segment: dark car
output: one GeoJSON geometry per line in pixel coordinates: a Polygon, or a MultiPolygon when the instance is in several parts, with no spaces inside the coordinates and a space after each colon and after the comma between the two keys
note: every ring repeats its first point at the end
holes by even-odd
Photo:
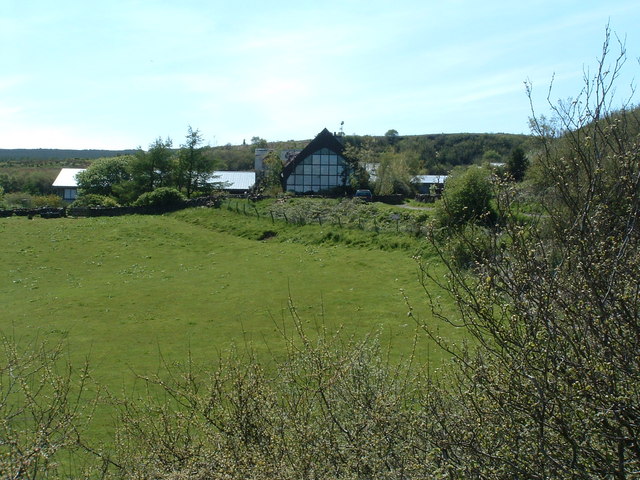
{"type": "Polygon", "coordinates": [[[371,191],[367,189],[360,189],[355,192],[354,197],[355,198],[359,198],[367,202],[372,200],[373,196],[371,191]]]}

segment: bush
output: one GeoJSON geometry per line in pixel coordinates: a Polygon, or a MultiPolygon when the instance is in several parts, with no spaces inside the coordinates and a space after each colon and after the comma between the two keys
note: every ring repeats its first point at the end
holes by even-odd
{"type": "Polygon", "coordinates": [[[53,194],[49,194],[51,195],[34,196],[32,200],[34,207],[54,207],[59,208],[64,206],[64,202],[60,196],[53,194]]]}
{"type": "Polygon", "coordinates": [[[137,200],[134,203],[135,206],[149,206],[164,207],[178,205],[185,201],[185,196],[180,192],[174,188],[166,187],[161,187],[151,192],[147,192],[139,196],[137,200]]]}
{"type": "Polygon", "coordinates": [[[80,196],[73,202],[68,206],[72,208],[83,207],[115,207],[119,206],[117,202],[113,198],[106,196],[95,194],[85,194],[80,196]]]}
{"type": "Polygon", "coordinates": [[[454,170],[447,180],[442,198],[436,205],[436,217],[439,225],[448,229],[458,229],[469,223],[488,226],[494,225],[497,219],[497,214],[492,202],[494,195],[489,171],[484,168],[474,166],[464,169],[454,170]]]}
{"type": "MultiPolygon", "coordinates": [[[[497,185],[496,208],[500,210],[501,228],[487,229],[489,254],[474,261],[474,274],[461,270],[438,242],[433,244],[450,271],[443,280],[441,271],[423,272],[450,293],[459,306],[454,316],[442,311],[439,298],[426,288],[434,312],[445,324],[464,328],[471,340],[461,343],[443,341],[438,322],[422,322],[429,336],[455,358],[447,389],[442,391],[431,415],[440,425],[432,438],[453,478],[604,479],[637,479],[640,466],[640,296],[637,289],[640,284],[640,111],[637,106],[610,112],[614,84],[624,60],[624,47],[612,64],[606,59],[609,33],[597,71],[574,101],[549,105],[554,113],[551,123],[534,115],[532,123],[539,147],[534,163],[545,194],[538,200],[544,207],[544,215],[533,215],[525,222],[519,213],[521,189],[507,183],[497,185]]],[[[463,245],[476,245],[476,230],[458,229],[463,245]]]]}
{"type": "Polygon", "coordinates": [[[5,194],[4,199],[4,203],[7,208],[29,208],[33,207],[33,198],[30,194],[22,192],[11,193],[5,194]]]}
{"type": "Polygon", "coordinates": [[[320,329],[308,335],[294,310],[295,334],[286,337],[287,355],[272,371],[262,369],[250,352],[246,358],[236,353],[220,358],[219,366],[212,371],[203,370],[192,363],[176,366],[157,376],[145,377],[147,396],[136,400],[124,399],[121,404],[117,448],[113,455],[114,477],[173,479],[187,478],[316,479],[370,479],[428,478],[434,468],[424,454],[430,447],[419,434],[429,423],[414,407],[425,396],[408,365],[390,366],[378,342],[369,338],[361,342],[351,342],[320,329]]]}
{"type": "Polygon", "coordinates": [[[0,442],[2,454],[0,458],[0,478],[36,479],[41,478],[62,478],[68,459],[79,451],[85,429],[89,423],[95,399],[88,397],[89,372],[86,366],[80,369],[74,368],[65,361],[67,353],[62,345],[52,346],[37,342],[30,344],[18,343],[15,339],[0,334],[0,413],[2,420],[0,424],[0,442]]]}

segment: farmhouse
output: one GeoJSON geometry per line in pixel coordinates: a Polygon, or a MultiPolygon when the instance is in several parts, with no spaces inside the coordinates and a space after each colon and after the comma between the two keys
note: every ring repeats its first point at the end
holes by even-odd
{"type": "Polygon", "coordinates": [[[285,191],[300,193],[314,193],[331,190],[349,185],[349,166],[343,155],[344,147],[340,138],[330,132],[325,128],[297,155],[283,166],[282,184],[285,191]]]}
{"type": "Polygon", "coordinates": [[[78,194],[78,187],[76,175],[85,169],[71,168],[62,168],[52,185],[52,186],[60,195],[65,201],[72,201],[76,199],[78,194]]]}

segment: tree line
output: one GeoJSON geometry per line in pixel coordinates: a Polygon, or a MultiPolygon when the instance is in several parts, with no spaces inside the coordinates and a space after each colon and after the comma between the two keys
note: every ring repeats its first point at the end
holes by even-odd
{"type": "MultiPolygon", "coordinates": [[[[355,179],[355,188],[370,188],[380,194],[399,193],[412,194],[411,178],[418,174],[447,174],[456,166],[487,162],[503,162],[510,158],[513,150],[521,148],[527,152],[530,138],[523,135],[489,134],[446,134],[401,136],[392,129],[386,136],[352,135],[343,137],[349,160],[358,165],[379,164],[379,181],[373,182],[360,170],[355,179]]],[[[109,163],[106,159],[120,157],[130,160],[136,156],[134,163],[145,163],[137,157],[145,155],[157,156],[163,150],[175,158],[180,154],[181,146],[175,147],[170,139],[158,138],[151,143],[146,152],[141,149],[116,151],[96,150],[62,150],[38,149],[0,150],[0,186],[6,194],[17,193],[39,196],[54,194],[51,185],[60,167],[86,168],[94,163],[109,163]]],[[[198,145],[202,155],[219,170],[253,170],[255,148],[269,148],[275,151],[303,148],[308,141],[268,141],[255,135],[248,144],[219,146],[198,145]]]]}
{"type": "Polygon", "coordinates": [[[345,156],[367,171],[357,173],[357,181],[362,189],[367,185],[376,195],[386,195],[395,193],[410,195],[415,193],[413,178],[419,174],[447,175],[457,168],[473,165],[507,165],[507,171],[514,155],[525,155],[530,149],[531,137],[526,135],[496,134],[445,134],[400,136],[396,130],[389,130],[386,135],[381,137],[363,136],[344,136],[345,156]]]}
{"type": "Polygon", "coordinates": [[[144,203],[149,201],[153,194],[165,202],[173,198],[177,200],[210,193],[219,185],[211,175],[218,164],[211,148],[204,145],[204,140],[200,131],[189,126],[185,140],[176,151],[171,139],[158,138],[150,144],[148,150],[139,149],[132,155],[98,159],[85,170],[77,175],[80,198],[74,203],[79,206],[106,205],[144,203]]]}

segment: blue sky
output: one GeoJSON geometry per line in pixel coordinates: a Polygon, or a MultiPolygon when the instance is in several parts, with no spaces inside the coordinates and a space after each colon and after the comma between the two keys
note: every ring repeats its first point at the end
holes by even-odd
{"type": "Polygon", "coordinates": [[[622,92],[637,75],[640,50],[640,2],[621,0],[437,1],[429,0],[267,0],[263,1],[171,0],[0,0],[0,148],[146,148],[156,137],[172,138],[176,146],[183,142],[189,125],[200,131],[209,145],[238,144],[257,136],[271,140],[311,139],[324,127],[337,132],[343,120],[345,134],[380,135],[393,128],[401,134],[472,132],[528,133],[529,104],[523,82],[528,79],[533,84],[536,109],[543,114],[549,82],[555,77],[552,98],[566,98],[579,93],[585,69],[594,68],[601,49],[606,24],[627,42],[628,61],[618,89],[622,92]]]}

